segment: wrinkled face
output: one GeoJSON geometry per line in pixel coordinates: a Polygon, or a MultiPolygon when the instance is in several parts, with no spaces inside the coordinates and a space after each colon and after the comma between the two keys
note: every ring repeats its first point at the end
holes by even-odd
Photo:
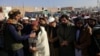
{"type": "Polygon", "coordinates": [[[83,25],[83,23],[81,22],[76,22],[76,26],[79,28],[81,28],[83,25]]]}
{"type": "Polygon", "coordinates": [[[65,17],[61,19],[61,22],[64,24],[68,23],[68,21],[65,17]]]}
{"type": "Polygon", "coordinates": [[[22,14],[17,14],[15,17],[16,20],[20,20],[22,16],[20,15],[22,14]]]}
{"type": "Polygon", "coordinates": [[[56,21],[52,22],[51,21],[50,26],[55,27],[56,27],[56,22],[54,22],[56,21]]]}

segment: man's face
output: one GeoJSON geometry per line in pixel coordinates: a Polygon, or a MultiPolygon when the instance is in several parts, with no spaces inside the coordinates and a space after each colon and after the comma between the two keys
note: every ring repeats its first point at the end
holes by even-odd
{"type": "Polygon", "coordinates": [[[35,32],[36,31],[39,29],[39,26],[32,26],[32,28],[35,32]]]}
{"type": "Polygon", "coordinates": [[[68,23],[68,21],[65,17],[61,19],[61,22],[64,24],[68,23]]]}
{"type": "Polygon", "coordinates": [[[44,20],[40,20],[40,24],[44,25],[45,23],[46,25],[46,21],[44,20]]]}
{"type": "Polygon", "coordinates": [[[83,23],[81,22],[77,22],[76,25],[79,29],[80,28],[83,26],[83,23]]]}
{"type": "Polygon", "coordinates": [[[15,18],[16,20],[20,20],[21,18],[21,14],[17,14],[15,18]]]}
{"type": "Polygon", "coordinates": [[[56,21],[52,22],[51,21],[50,26],[55,27],[56,27],[56,22],[54,22],[56,21]]]}
{"type": "Polygon", "coordinates": [[[93,20],[88,20],[88,24],[91,25],[95,25],[97,23],[93,20]]]}
{"type": "Polygon", "coordinates": [[[24,23],[27,24],[29,23],[29,20],[24,20],[24,23]]]}

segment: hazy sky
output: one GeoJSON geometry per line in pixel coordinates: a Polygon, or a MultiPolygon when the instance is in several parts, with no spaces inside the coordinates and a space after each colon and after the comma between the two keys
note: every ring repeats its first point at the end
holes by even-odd
{"type": "Polygon", "coordinates": [[[1,5],[12,6],[24,6],[22,5],[27,6],[31,6],[44,7],[60,7],[73,6],[75,7],[88,6],[86,7],[91,6],[96,6],[97,4],[97,0],[0,0],[0,5],[3,6],[1,5]]]}

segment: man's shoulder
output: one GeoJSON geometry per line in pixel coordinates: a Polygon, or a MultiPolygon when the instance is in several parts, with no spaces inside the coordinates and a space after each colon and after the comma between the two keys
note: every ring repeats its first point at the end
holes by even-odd
{"type": "Polygon", "coordinates": [[[45,28],[46,27],[40,26],[41,31],[44,31],[42,32],[46,31],[45,28]]]}
{"type": "Polygon", "coordinates": [[[100,24],[99,24],[95,26],[94,25],[93,30],[97,30],[100,29],[100,24]]]}

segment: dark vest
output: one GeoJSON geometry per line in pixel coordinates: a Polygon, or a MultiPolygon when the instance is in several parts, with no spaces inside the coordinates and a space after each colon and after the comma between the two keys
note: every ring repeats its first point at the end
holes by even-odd
{"type": "MultiPolygon", "coordinates": [[[[23,47],[22,43],[20,42],[22,41],[18,41],[15,39],[14,38],[9,29],[9,25],[11,24],[6,24],[6,26],[4,32],[4,46],[5,50],[13,50],[14,51],[19,49],[23,47]]],[[[16,25],[12,24],[10,25],[12,25],[16,28],[16,32],[17,30],[16,25]]]]}

